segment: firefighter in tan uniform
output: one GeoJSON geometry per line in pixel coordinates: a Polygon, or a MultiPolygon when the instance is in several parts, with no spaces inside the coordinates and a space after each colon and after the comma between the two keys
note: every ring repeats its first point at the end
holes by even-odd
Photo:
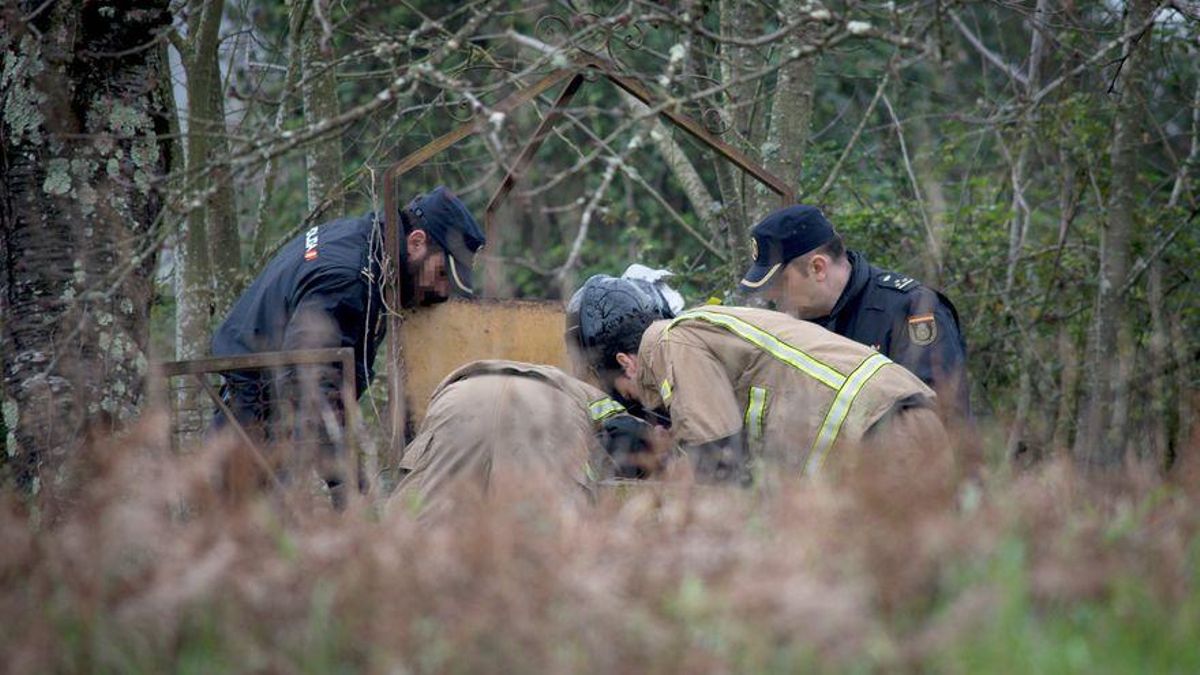
{"type": "Polygon", "coordinates": [[[446,377],[433,392],[425,419],[401,460],[401,470],[406,472],[393,497],[422,509],[465,491],[480,499],[499,486],[515,487],[525,492],[544,491],[572,503],[586,503],[596,479],[620,473],[616,465],[627,465],[631,457],[644,450],[648,425],[625,414],[625,409],[603,392],[550,366],[491,359],[467,364],[446,377]]]}
{"type": "Polygon", "coordinates": [[[693,457],[700,477],[720,481],[747,481],[747,461],[752,458],[786,475],[817,475],[827,468],[852,465],[860,457],[912,456],[916,452],[937,465],[928,469],[949,471],[949,443],[934,407],[936,394],[909,371],[875,351],[810,323],[768,310],[732,307],[702,307],[662,320],[639,299],[639,292],[610,277],[596,276],[582,287],[573,303],[579,309],[568,316],[568,334],[587,355],[604,385],[651,408],[666,408],[672,421],[672,436],[693,457]]]}

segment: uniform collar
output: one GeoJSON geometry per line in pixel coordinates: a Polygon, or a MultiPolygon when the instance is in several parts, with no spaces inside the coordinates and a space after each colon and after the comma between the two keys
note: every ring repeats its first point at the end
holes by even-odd
{"type": "Polygon", "coordinates": [[[824,317],[814,320],[818,324],[827,325],[831,323],[849,306],[858,302],[867,286],[871,276],[869,263],[864,255],[852,250],[848,250],[846,255],[851,265],[851,272],[846,285],[831,311],[824,317]]]}
{"type": "Polygon", "coordinates": [[[646,409],[663,408],[667,407],[662,392],[662,383],[656,379],[660,373],[665,374],[666,370],[661,364],[654,362],[662,356],[657,349],[657,345],[665,336],[672,322],[668,320],[661,320],[650,324],[644,332],[640,343],[638,356],[639,362],[638,384],[641,391],[641,403],[646,409]]]}

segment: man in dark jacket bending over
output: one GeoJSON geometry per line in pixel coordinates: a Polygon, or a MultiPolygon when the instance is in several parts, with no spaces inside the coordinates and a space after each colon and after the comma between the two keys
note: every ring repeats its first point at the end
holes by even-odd
{"type": "MultiPolygon", "coordinates": [[[[373,378],[375,353],[385,334],[382,218],[371,213],[317,225],[287,243],[239,298],[212,339],[212,354],[222,356],[302,349],[353,347],[356,366],[356,395],[361,395],[373,378]]],[[[484,236],[474,217],[453,193],[441,186],[414,199],[400,212],[404,238],[393,257],[399,259],[401,284],[400,296],[403,307],[419,307],[443,301],[451,294],[472,295],[471,270],[475,253],[484,245],[484,236]]],[[[340,366],[323,367],[310,378],[298,378],[295,367],[273,373],[264,370],[224,372],[223,398],[242,426],[264,429],[281,402],[298,405],[301,385],[314,385],[322,412],[301,420],[300,437],[311,439],[314,432],[321,447],[317,457],[323,476],[333,488],[341,483],[326,432],[330,426],[323,412],[334,412],[339,423],[344,419],[338,389],[340,366]]],[[[213,426],[225,426],[224,415],[218,414],[213,426]]]]}

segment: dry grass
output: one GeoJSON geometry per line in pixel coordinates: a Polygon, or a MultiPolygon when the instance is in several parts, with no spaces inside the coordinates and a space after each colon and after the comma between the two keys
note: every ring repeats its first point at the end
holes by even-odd
{"type": "Polygon", "coordinates": [[[419,523],[402,505],[380,510],[363,503],[337,515],[312,490],[297,490],[287,511],[278,497],[217,491],[213,479],[234,449],[215,446],[181,459],[162,451],[160,421],[148,420],[143,428],[80,459],[75,475],[91,476],[72,502],[31,515],[15,502],[0,510],[1,658],[7,672],[97,671],[400,672],[736,672],[818,670],[993,672],[1048,671],[1121,672],[1127,663],[1188,673],[1199,665],[1194,635],[1200,624],[1197,566],[1200,482],[1186,464],[1168,483],[1137,469],[1103,479],[1083,477],[1061,462],[1016,476],[991,476],[967,499],[917,471],[893,474],[862,471],[836,484],[783,485],[767,494],[696,487],[685,482],[607,492],[592,508],[559,507],[529,486],[499,485],[486,504],[463,507],[434,522],[419,523]]]}

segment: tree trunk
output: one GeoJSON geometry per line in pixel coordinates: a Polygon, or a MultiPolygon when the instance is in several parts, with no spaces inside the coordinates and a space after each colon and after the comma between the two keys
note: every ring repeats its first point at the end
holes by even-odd
{"type": "Polygon", "coordinates": [[[1062,368],[1059,380],[1059,399],[1051,445],[1051,452],[1069,451],[1072,440],[1071,434],[1076,418],[1080,375],[1079,364],[1079,349],[1066,326],[1060,326],[1057,335],[1057,344],[1058,358],[1062,368]]]}
{"type": "Polygon", "coordinates": [[[169,73],[150,37],[170,25],[167,0],[132,2],[120,12],[96,3],[28,1],[0,8],[0,48],[5,52],[1,96],[4,111],[0,131],[0,243],[5,258],[0,286],[0,312],[3,316],[4,417],[8,425],[6,468],[22,489],[52,499],[65,495],[73,483],[65,462],[92,434],[107,432],[137,414],[145,374],[153,271],[158,251],[151,235],[158,222],[161,202],[157,185],[169,160],[161,136],[168,129],[158,81],[169,73]]]}
{"type": "MultiPolygon", "coordinates": [[[[1017,279],[1017,270],[1023,251],[1031,219],[1031,210],[1025,194],[1034,147],[1034,139],[1037,129],[1036,109],[1031,106],[1022,116],[1017,139],[1018,150],[1016,159],[1011,164],[1010,176],[1012,189],[1011,218],[1009,225],[1009,245],[1003,297],[1011,321],[1019,327],[1025,320],[1025,316],[1016,309],[1022,305],[1014,296],[1017,279]]],[[[1025,330],[1017,330],[1017,353],[1024,356],[1017,361],[1018,375],[1017,414],[1009,431],[1007,450],[1009,457],[1014,457],[1027,440],[1029,416],[1032,406],[1033,391],[1031,370],[1034,366],[1030,357],[1034,348],[1025,330]]],[[[1031,31],[1029,66],[1027,74],[1026,99],[1030,98],[1041,85],[1045,42],[1037,26],[1046,19],[1048,0],[1038,0],[1033,20],[1035,24],[1031,31]]]]}
{"type": "MultiPolygon", "coordinates": [[[[1181,312],[1173,312],[1170,319],[1171,345],[1176,364],[1174,371],[1175,388],[1178,393],[1177,404],[1177,421],[1173,446],[1174,450],[1168,459],[1168,467],[1178,464],[1188,452],[1195,453],[1200,438],[1193,437],[1193,429],[1195,413],[1200,407],[1200,396],[1195,391],[1190,381],[1196,368],[1189,339],[1189,334],[1184,328],[1181,312]]],[[[1197,458],[1191,457],[1185,460],[1193,463],[1197,458]]]]}
{"type": "Polygon", "coordinates": [[[1152,457],[1159,466],[1165,468],[1169,463],[1169,433],[1171,412],[1169,402],[1173,395],[1171,388],[1174,379],[1165,374],[1169,365],[1169,344],[1170,338],[1164,314],[1163,277],[1163,266],[1161,260],[1156,260],[1150,265],[1148,282],[1149,290],[1148,300],[1151,318],[1151,331],[1149,347],[1149,372],[1155,373],[1155,380],[1149,383],[1150,409],[1147,421],[1146,450],[1148,457],[1152,457]]]}
{"type": "Polygon", "coordinates": [[[218,57],[219,36],[224,0],[211,0],[190,17],[187,53],[181,55],[187,78],[188,109],[186,190],[189,196],[188,215],[177,249],[176,278],[176,357],[182,360],[208,354],[213,317],[221,315],[232,301],[233,282],[240,267],[240,250],[234,210],[234,198],[226,169],[221,163],[229,156],[224,117],[223,90],[218,57]]]}
{"type": "MultiPolygon", "coordinates": [[[[794,193],[799,194],[806,147],[810,136],[818,58],[814,56],[809,58],[794,60],[780,68],[771,105],[770,119],[765,141],[760,148],[762,163],[766,169],[782,178],[792,189],[794,193]]],[[[754,223],[781,206],[777,197],[763,185],[755,182],[747,197],[752,205],[751,213],[754,223]]],[[[793,31],[780,41],[778,48],[783,59],[788,59],[791,52],[801,50],[808,41],[808,32],[802,27],[793,31]]],[[[783,16],[789,18],[800,15],[807,4],[794,0],[785,0],[780,7],[783,16]]]]}
{"type": "MultiPolygon", "coordinates": [[[[720,80],[726,84],[725,103],[720,112],[727,129],[726,141],[747,151],[757,143],[762,122],[758,113],[757,93],[761,81],[740,82],[736,81],[763,64],[762,60],[754,49],[725,42],[720,45],[720,80]]],[[[760,9],[751,3],[738,0],[722,0],[720,7],[720,35],[724,38],[739,38],[757,33],[761,27],[760,9]]],[[[735,173],[736,179],[728,185],[721,181],[722,199],[729,220],[739,231],[752,224],[752,206],[745,188],[753,180],[740,173],[735,173]],[[731,211],[730,207],[737,208],[736,212],[731,211]]],[[[748,237],[744,234],[732,237],[740,243],[748,242],[748,237]]],[[[733,251],[735,259],[743,249],[739,248],[733,251]]]]}
{"type": "MultiPolygon", "coordinates": [[[[311,16],[302,26],[302,92],[305,124],[310,127],[339,115],[340,109],[337,93],[336,72],[331,59],[332,49],[321,23],[311,16]]],[[[308,146],[306,153],[307,183],[307,202],[310,220],[337,218],[344,215],[344,199],[341,185],[343,157],[340,134],[331,134],[308,146]]]]}
{"type": "MultiPolygon", "coordinates": [[[[1075,446],[1075,455],[1086,463],[1101,466],[1115,466],[1123,460],[1126,440],[1123,427],[1111,423],[1119,407],[1118,397],[1124,388],[1120,382],[1119,343],[1119,323],[1125,319],[1124,302],[1121,292],[1129,271],[1130,244],[1134,228],[1134,214],[1137,203],[1136,185],[1138,172],[1136,149],[1141,126],[1141,83],[1145,59],[1151,40],[1150,28],[1124,46],[1120,74],[1116,81],[1116,110],[1110,154],[1111,172],[1107,214],[1101,232],[1099,267],[1100,278],[1094,320],[1092,346],[1088,358],[1088,396],[1075,446]]],[[[1147,0],[1135,0],[1129,4],[1124,30],[1128,32],[1146,23],[1155,5],[1147,0]]]]}

